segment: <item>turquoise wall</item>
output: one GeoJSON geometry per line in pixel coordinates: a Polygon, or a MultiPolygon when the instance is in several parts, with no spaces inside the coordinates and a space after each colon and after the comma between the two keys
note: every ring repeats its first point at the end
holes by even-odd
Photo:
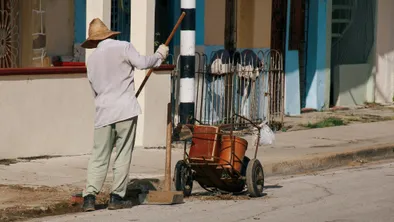
{"type": "Polygon", "coordinates": [[[308,32],[307,53],[307,58],[308,58],[306,70],[306,108],[312,108],[318,110],[322,110],[326,104],[325,103],[325,93],[326,70],[329,69],[329,64],[326,64],[326,51],[327,35],[326,31],[327,7],[327,0],[310,0],[308,32]]]}
{"type": "MultiPolygon", "coordinates": [[[[286,35],[285,58],[285,115],[293,116],[296,115],[300,115],[301,111],[300,96],[300,86],[299,84],[300,80],[299,65],[299,54],[298,50],[288,50],[289,46],[289,40],[290,20],[290,16],[287,16],[286,35]]],[[[290,15],[291,7],[291,0],[288,0],[287,9],[287,15],[290,15]]]]}
{"type": "MultiPolygon", "coordinates": [[[[305,97],[305,107],[321,110],[327,105],[330,105],[325,103],[326,96],[330,96],[325,94],[326,84],[326,70],[329,69],[329,65],[326,60],[327,42],[331,39],[327,39],[327,35],[326,31],[327,27],[327,0],[310,0],[309,3],[307,54],[305,97]]],[[[286,100],[285,111],[285,115],[299,115],[301,106],[300,95],[300,85],[295,83],[300,83],[299,60],[299,54],[297,50],[288,51],[289,36],[290,16],[287,16],[287,26],[285,60],[285,71],[286,75],[285,88],[285,96],[286,100]]],[[[288,0],[288,15],[290,15],[291,0],[288,0]]]]}
{"type": "Polygon", "coordinates": [[[86,36],[86,0],[74,0],[74,43],[81,43],[85,40],[86,36]]]}
{"type": "Polygon", "coordinates": [[[285,71],[285,115],[291,116],[300,115],[301,111],[300,96],[300,86],[299,81],[300,83],[299,62],[299,54],[298,50],[286,50],[285,71]]]}

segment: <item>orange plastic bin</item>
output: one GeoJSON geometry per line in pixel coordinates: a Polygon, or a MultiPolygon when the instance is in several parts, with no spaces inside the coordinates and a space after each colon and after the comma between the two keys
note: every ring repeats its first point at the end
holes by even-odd
{"type": "Polygon", "coordinates": [[[242,162],[246,152],[248,146],[248,142],[246,140],[239,137],[234,136],[232,137],[234,141],[234,154],[233,158],[231,158],[232,154],[232,148],[231,150],[232,145],[231,138],[230,136],[222,136],[221,142],[220,153],[220,157],[219,164],[223,164],[225,169],[226,168],[231,168],[231,164],[233,166],[235,171],[241,172],[242,166],[242,162]]]}

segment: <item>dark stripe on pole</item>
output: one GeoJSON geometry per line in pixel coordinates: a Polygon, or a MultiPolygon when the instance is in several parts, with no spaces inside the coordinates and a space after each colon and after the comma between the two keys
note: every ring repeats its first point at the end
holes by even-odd
{"type": "Polygon", "coordinates": [[[181,11],[186,13],[185,17],[181,25],[181,30],[192,30],[194,31],[196,27],[195,16],[196,18],[196,13],[195,9],[182,9],[181,11]]]}
{"type": "Polygon", "coordinates": [[[195,76],[195,56],[181,56],[180,59],[181,60],[180,63],[181,65],[180,70],[181,74],[181,78],[194,78],[195,76]]]}

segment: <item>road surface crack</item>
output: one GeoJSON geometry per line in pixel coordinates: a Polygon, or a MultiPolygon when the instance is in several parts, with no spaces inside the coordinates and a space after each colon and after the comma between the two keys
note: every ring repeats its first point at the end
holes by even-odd
{"type": "Polygon", "coordinates": [[[272,207],[270,210],[266,211],[260,212],[251,216],[244,218],[240,220],[237,220],[237,222],[242,221],[248,221],[252,219],[258,218],[263,215],[267,213],[271,213],[275,211],[290,207],[298,207],[307,205],[315,203],[320,201],[326,198],[334,195],[334,193],[328,189],[328,188],[321,185],[316,184],[312,183],[304,182],[300,182],[311,186],[316,189],[320,189],[325,193],[321,196],[316,198],[314,198],[310,201],[305,203],[300,203],[299,205],[295,206],[291,205],[279,207],[272,207]]]}
{"type": "Polygon", "coordinates": [[[327,187],[320,185],[312,183],[304,182],[302,183],[307,184],[313,186],[314,188],[321,189],[324,191],[325,195],[324,195],[320,197],[315,198],[315,199],[308,203],[302,204],[304,205],[318,202],[326,198],[334,195],[334,193],[330,191],[327,187]]]}

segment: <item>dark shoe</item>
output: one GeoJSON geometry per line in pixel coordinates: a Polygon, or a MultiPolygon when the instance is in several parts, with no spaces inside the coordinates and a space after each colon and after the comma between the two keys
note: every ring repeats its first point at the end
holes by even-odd
{"type": "Polygon", "coordinates": [[[132,202],[127,200],[124,200],[123,198],[116,194],[110,194],[110,198],[108,208],[110,210],[115,210],[128,208],[132,208],[133,206],[132,202]]]}
{"type": "Polygon", "coordinates": [[[84,197],[84,199],[83,208],[84,212],[88,212],[96,210],[95,209],[95,203],[96,197],[93,195],[88,195],[84,197]]]}

